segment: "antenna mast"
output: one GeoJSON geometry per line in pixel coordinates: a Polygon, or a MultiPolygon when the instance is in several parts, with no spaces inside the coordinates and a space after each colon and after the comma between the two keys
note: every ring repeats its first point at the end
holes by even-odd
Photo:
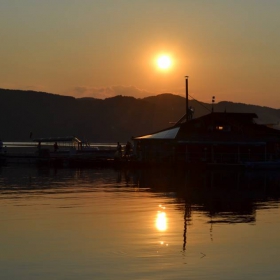
{"type": "Polygon", "coordinates": [[[186,93],[186,121],[187,123],[189,119],[189,115],[188,112],[189,114],[188,101],[188,76],[185,76],[186,93]]]}

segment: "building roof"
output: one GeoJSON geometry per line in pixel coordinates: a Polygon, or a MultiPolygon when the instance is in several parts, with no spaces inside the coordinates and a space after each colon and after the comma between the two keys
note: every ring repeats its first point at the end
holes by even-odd
{"type": "Polygon", "coordinates": [[[132,138],[135,140],[152,140],[156,139],[165,140],[190,141],[202,141],[241,142],[256,141],[261,142],[265,139],[271,139],[271,137],[280,137],[280,131],[275,129],[269,128],[263,125],[257,125],[254,120],[259,117],[254,113],[238,113],[216,112],[212,112],[212,113],[190,120],[184,123],[178,124],[170,128],[170,127],[155,133],[132,138]]]}
{"type": "Polygon", "coordinates": [[[152,134],[145,135],[143,136],[133,138],[136,140],[147,139],[167,139],[172,140],[170,139],[175,139],[180,128],[180,127],[175,127],[168,129],[152,134]]]}
{"type": "Polygon", "coordinates": [[[55,137],[41,138],[37,138],[32,140],[35,142],[40,142],[44,143],[51,142],[74,142],[81,143],[81,141],[77,138],[73,136],[69,136],[65,137],[55,137]]]}

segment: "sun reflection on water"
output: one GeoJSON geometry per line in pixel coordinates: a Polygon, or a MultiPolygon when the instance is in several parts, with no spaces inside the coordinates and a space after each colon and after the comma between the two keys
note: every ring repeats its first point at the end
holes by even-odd
{"type": "MultiPolygon", "coordinates": [[[[166,231],[167,229],[167,222],[166,213],[161,211],[158,211],[156,219],[156,228],[160,231],[166,231]]],[[[160,205],[159,206],[160,208],[164,209],[166,208],[160,205]]]]}

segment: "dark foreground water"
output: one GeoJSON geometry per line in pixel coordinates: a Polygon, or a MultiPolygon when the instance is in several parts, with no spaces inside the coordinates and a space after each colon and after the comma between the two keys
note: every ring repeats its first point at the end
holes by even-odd
{"type": "Polygon", "coordinates": [[[33,167],[19,166],[17,167],[0,167],[0,279],[29,279],[41,279],[162,279],[280,279],[279,255],[280,251],[280,213],[279,209],[280,183],[278,172],[239,173],[235,172],[185,172],[162,170],[125,171],[86,169],[40,169],[33,167]]]}

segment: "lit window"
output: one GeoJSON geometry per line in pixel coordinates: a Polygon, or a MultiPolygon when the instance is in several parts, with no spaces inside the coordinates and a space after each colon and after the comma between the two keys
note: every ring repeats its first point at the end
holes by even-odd
{"type": "Polygon", "coordinates": [[[223,126],[216,126],[216,130],[223,131],[231,131],[231,127],[229,125],[225,125],[223,126]]]}

